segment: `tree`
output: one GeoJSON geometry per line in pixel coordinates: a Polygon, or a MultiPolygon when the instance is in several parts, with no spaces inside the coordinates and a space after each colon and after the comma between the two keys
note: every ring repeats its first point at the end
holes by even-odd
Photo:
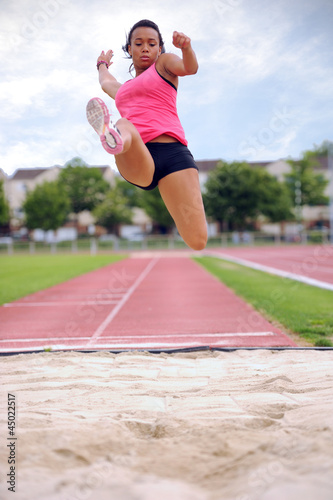
{"type": "Polygon", "coordinates": [[[312,155],[316,158],[321,157],[325,157],[328,155],[329,151],[332,147],[332,142],[331,142],[327,140],[323,141],[321,145],[314,145],[314,148],[306,152],[310,154],[311,155],[312,155]]]}
{"type": "Polygon", "coordinates": [[[141,207],[141,197],[142,191],[136,186],[130,183],[123,179],[118,177],[116,180],[116,186],[117,188],[127,200],[127,202],[128,206],[133,207],[141,207]]]}
{"type": "Polygon", "coordinates": [[[99,168],[89,167],[79,158],[74,158],[66,164],[60,173],[59,177],[59,181],[63,189],[67,194],[71,203],[71,212],[78,213],[84,210],[92,211],[100,202],[104,200],[106,194],[111,187],[103,177],[99,168]]]}
{"type": "Polygon", "coordinates": [[[274,222],[291,218],[290,204],[285,187],[274,177],[266,171],[259,168],[251,167],[245,162],[219,162],[217,168],[211,172],[205,186],[204,202],[207,215],[211,216],[226,227],[230,225],[236,229],[244,229],[248,223],[253,224],[261,214],[274,222]]]}
{"type": "Polygon", "coordinates": [[[117,181],[115,187],[109,190],[103,201],[93,209],[93,214],[96,219],[96,223],[106,228],[110,232],[114,232],[119,235],[119,224],[130,224],[132,221],[132,212],[129,198],[124,195],[122,187],[117,184],[123,181],[117,181]]]}
{"type": "Polygon", "coordinates": [[[292,205],[290,199],[288,190],[285,184],[281,182],[279,182],[277,178],[270,174],[265,170],[258,168],[256,171],[258,195],[258,216],[262,215],[267,218],[271,223],[280,222],[293,219],[294,217],[292,210],[292,205]]]}
{"type": "Polygon", "coordinates": [[[163,201],[160,194],[158,189],[155,189],[147,191],[143,191],[140,194],[140,207],[143,208],[147,215],[152,219],[154,224],[158,226],[160,231],[164,233],[168,232],[168,230],[174,226],[174,222],[163,201]]]}
{"type": "Polygon", "coordinates": [[[23,206],[26,218],[26,225],[30,230],[39,228],[45,231],[51,230],[55,230],[62,226],[70,212],[70,201],[67,195],[57,181],[45,182],[43,184],[39,185],[32,191],[28,193],[23,206]]]}
{"type": "Polygon", "coordinates": [[[142,190],[126,181],[122,179],[117,179],[116,185],[118,189],[127,200],[127,205],[130,207],[138,207],[144,210],[148,216],[152,219],[155,226],[158,226],[159,230],[166,233],[170,228],[174,226],[174,222],[165,205],[159,193],[158,189],[147,191],[142,190]]]}
{"type": "MultiPolygon", "coordinates": [[[[287,160],[291,167],[291,171],[287,174],[285,174],[285,178],[291,200],[295,205],[295,195],[298,189],[300,190],[300,195],[297,204],[301,206],[307,205],[311,206],[322,205],[327,205],[329,200],[324,193],[329,181],[321,174],[314,171],[315,167],[319,165],[318,156],[317,151],[305,151],[300,160],[287,160]]],[[[323,149],[323,156],[328,152],[323,149]]]]}
{"type": "Polygon", "coordinates": [[[5,196],[4,189],[4,181],[0,179],[0,226],[4,226],[8,224],[10,219],[10,210],[8,202],[5,196]]]}

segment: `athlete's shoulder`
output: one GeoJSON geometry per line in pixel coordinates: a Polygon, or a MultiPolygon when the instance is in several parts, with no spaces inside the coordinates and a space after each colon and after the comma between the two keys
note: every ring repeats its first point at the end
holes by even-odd
{"type": "Polygon", "coordinates": [[[170,53],[163,53],[158,57],[157,62],[158,63],[162,65],[166,65],[171,61],[175,61],[180,59],[176,54],[170,53]]]}
{"type": "Polygon", "coordinates": [[[158,58],[156,62],[156,68],[159,73],[163,76],[169,79],[173,80],[176,76],[172,70],[174,66],[180,59],[177,55],[170,53],[162,53],[158,58]]]}

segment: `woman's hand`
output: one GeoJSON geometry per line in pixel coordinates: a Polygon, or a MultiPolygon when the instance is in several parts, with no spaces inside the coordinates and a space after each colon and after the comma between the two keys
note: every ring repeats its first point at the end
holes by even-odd
{"type": "Polygon", "coordinates": [[[111,50],[109,50],[105,53],[103,50],[97,60],[97,63],[101,61],[106,61],[109,67],[112,63],[111,60],[113,56],[113,51],[111,50]]]}
{"type": "Polygon", "coordinates": [[[173,34],[173,40],[172,42],[174,46],[181,49],[185,49],[191,46],[191,39],[183,33],[181,32],[174,31],[173,34]]]}

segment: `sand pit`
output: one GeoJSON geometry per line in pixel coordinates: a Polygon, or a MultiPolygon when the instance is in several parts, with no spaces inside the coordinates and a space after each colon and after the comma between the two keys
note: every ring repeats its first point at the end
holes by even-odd
{"type": "Polygon", "coordinates": [[[41,353],[0,358],[1,380],[1,436],[0,459],[2,499],[30,500],[204,500],[332,500],[333,485],[333,351],[274,351],[258,350],[229,352],[195,352],[190,354],[108,353],[41,353]],[[7,490],[6,475],[9,471],[7,441],[7,392],[15,395],[17,408],[17,438],[16,494],[7,490]]]}

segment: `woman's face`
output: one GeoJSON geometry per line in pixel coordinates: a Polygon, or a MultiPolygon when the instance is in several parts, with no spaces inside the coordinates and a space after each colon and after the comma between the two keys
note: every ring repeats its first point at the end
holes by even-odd
{"type": "Polygon", "coordinates": [[[144,70],[151,66],[157,59],[161,53],[161,49],[159,39],[159,35],[155,29],[148,27],[138,27],[133,32],[131,38],[131,43],[128,48],[129,53],[132,57],[134,68],[144,70]]]}

